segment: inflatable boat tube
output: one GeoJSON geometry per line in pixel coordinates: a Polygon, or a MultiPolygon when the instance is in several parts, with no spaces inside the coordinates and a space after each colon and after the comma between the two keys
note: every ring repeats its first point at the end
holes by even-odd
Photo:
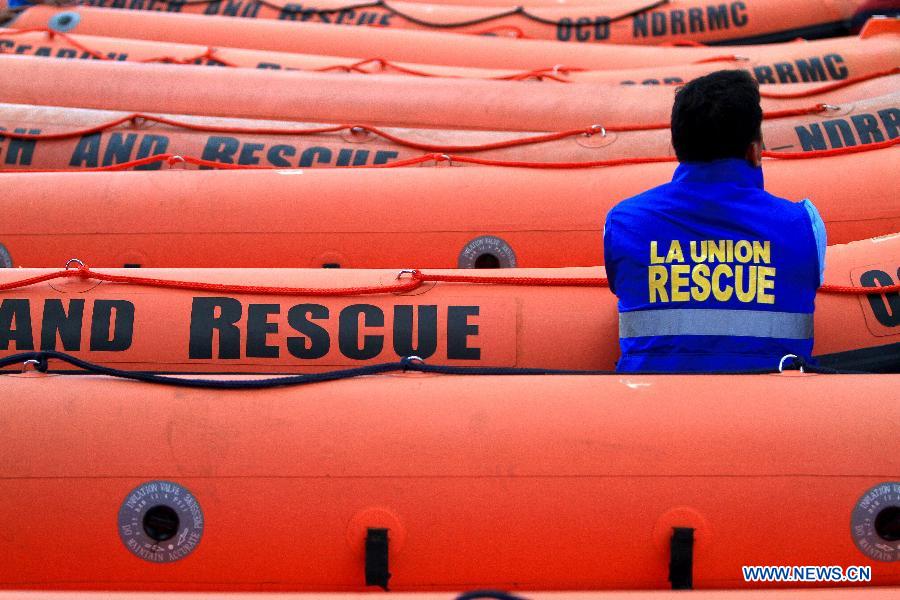
{"type": "MultiPolygon", "coordinates": [[[[414,373],[366,377],[294,388],[247,390],[177,388],[91,375],[0,375],[1,476],[5,491],[0,586],[6,589],[238,591],[360,591],[380,585],[396,592],[456,590],[462,587],[541,590],[666,589],[689,574],[694,589],[772,587],[744,582],[743,565],[830,565],[866,567],[875,586],[900,586],[896,533],[900,524],[900,453],[896,453],[900,405],[895,401],[900,375],[582,376],[445,376],[414,373]]],[[[817,587],[846,587],[846,583],[817,583],[817,587]]]]}
{"type": "MultiPolygon", "coordinates": [[[[377,27],[337,27],[306,21],[287,22],[265,19],[227,19],[198,15],[82,7],[51,8],[45,5],[25,9],[9,26],[21,29],[48,28],[65,33],[185,43],[217,48],[229,47],[363,59],[378,58],[400,62],[526,71],[551,69],[556,65],[586,69],[623,69],[694,63],[732,53],[765,65],[824,56],[832,52],[834,40],[730,47],[726,49],[713,47],[668,47],[661,53],[658,48],[635,45],[583,45],[537,40],[515,40],[492,36],[447,36],[437,32],[396,30],[377,27]],[[808,48],[808,56],[796,56],[797,48],[808,48]]],[[[861,33],[862,37],[895,31],[895,19],[871,19],[861,33]]]]}
{"type": "MultiPolygon", "coordinates": [[[[454,6],[404,2],[400,0],[380,0],[362,5],[346,0],[319,0],[315,5],[277,0],[237,0],[230,2],[215,0],[158,0],[149,6],[143,2],[132,2],[128,8],[219,16],[316,22],[330,25],[359,26],[475,34],[489,34],[499,30],[515,30],[518,37],[575,43],[655,44],[678,42],[724,43],[768,43],[792,40],[798,37],[813,38],[845,34],[872,14],[865,0],[797,0],[787,3],[776,0],[735,1],[719,3],[706,0],[605,0],[600,5],[526,8],[512,4],[505,7],[454,6]]],[[[82,5],[123,9],[126,4],[112,0],[81,0],[82,5]]],[[[898,12],[888,7],[889,14],[898,12]]]]}
{"type": "MultiPolygon", "coordinates": [[[[578,171],[510,168],[486,169],[437,168],[201,171],[0,174],[0,187],[9,198],[16,198],[15,219],[0,220],[0,243],[6,247],[9,265],[57,268],[74,256],[95,267],[320,267],[327,265],[356,268],[452,268],[466,265],[466,255],[485,235],[496,248],[501,266],[538,267],[602,265],[602,227],[605,213],[618,201],[670,180],[675,164],[668,162],[591,169],[578,171]],[[557,199],[566,199],[566,210],[560,210],[557,199]]],[[[813,159],[764,161],[767,190],[789,199],[812,198],[825,220],[830,244],[844,243],[900,231],[900,206],[894,176],[897,147],[813,159]]]]}
{"type": "MultiPolygon", "coordinates": [[[[397,271],[319,270],[118,270],[101,272],[119,278],[151,278],[154,285],[87,278],[55,280],[0,292],[0,357],[35,350],[60,350],[91,362],[138,371],[193,372],[314,372],[392,361],[415,354],[430,364],[589,370],[613,370],[619,355],[616,301],[605,284],[601,267],[490,272],[428,271],[402,292],[394,291],[394,286],[413,282],[397,271]],[[181,289],[165,282],[195,282],[197,289],[181,289]],[[347,288],[356,290],[349,296],[326,295],[347,288]],[[204,291],[211,283],[226,287],[204,291]]],[[[835,293],[834,286],[878,287],[900,284],[900,235],[828,248],[826,283],[817,300],[815,350],[821,364],[844,369],[900,372],[900,321],[895,294],[852,295],[835,293]]],[[[41,270],[0,269],[0,287],[49,273],[41,270]]]]}
{"type": "MultiPolygon", "coordinates": [[[[669,121],[675,86],[627,86],[600,84],[539,85],[520,81],[490,81],[372,75],[357,77],[329,73],[277,72],[246,69],[193,69],[175,65],[121,63],[114,61],[71,61],[0,55],[0,67],[6,82],[0,93],[0,102],[71,107],[229,117],[436,128],[538,131],[584,128],[598,123],[607,129],[627,127],[666,127],[669,121]]],[[[808,108],[820,103],[839,104],[896,92],[900,74],[869,79],[849,85],[812,83],[763,86],[763,108],[769,115],[808,108]]]]}
{"type": "MultiPolygon", "coordinates": [[[[859,598],[866,600],[892,600],[900,589],[895,587],[854,587],[847,589],[803,589],[703,591],[695,593],[699,600],[852,600],[859,598]]],[[[187,593],[170,592],[166,594],[167,600],[367,600],[386,600],[390,594],[367,591],[359,593],[295,593],[248,592],[234,593],[187,593]]],[[[651,591],[553,592],[526,592],[516,595],[524,600],[676,600],[683,597],[684,592],[680,590],[670,591],[655,590],[651,591]]],[[[29,600],[141,600],[145,594],[141,592],[29,591],[29,600]]],[[[406,600],[453,600],[469,598],[469,591],[465,595],[453,593],[424,592],[403,594],[406,600]]],[[[20,600],[21,592],[0,591],[0,600],[20,600]]]]}
{"type": "Polygon", "coordinates": [[[741,56],[725,54],[697,64],[676,65],[606,70],[584,70],[564,65],[551,65],[539,70],[493,70],[468,67],[454,67],[351,58],[203,46],[62,33],[51,30],[0,30],[0,49],[13,54],[74,59],[126,60],[132,62],[164,62],[195,65],[242,67],[264,69],[346,72],[363,74],[380,73],[426,77],[446,77],[488,79],[523,79],[558,82],[596,82],[645,85],[678,84],[719,69],[746,69],[762,83],[791,83],[825,81],[841,81],[897,68],[900,62],[900,22],[896,22],[896,32],[867,38],[849,37],[835,39],[819,54],[811,55],[812,49],[803,44],[786,45],[784,54],[775,61],[762,62],[741,56]]]}
{"type": "MultiPolygon", "coordinates": [[[[0,131],[7,132],[0,141],[0,171],[46,169],[89,169],[131,164],[136,169],[163,168],[163,164],[141,165],[141,159],[168,153],[231,165],[316,168],[383,164],[412,159],[426,152],[439,152],[491,160],[543,163],[568,163],[674,155],[668,129],[637,131],[574,130],[555,134],[387,128],[383,129],[355,125],[325,127],[315,124],[170,115],[149,115],[133,118],[132,113],[6,104],[0,104],[0,131]]],[[[900,137],[900,93],[843,105],[831,105],[814,114],[763,121],[763,136],[767,149],[776,152],[806,152],[878,144],[900,137]]],[[[197,168],[192,163],[185,163],[183,168],[197,168]]],[[[457,162],[453,164],[463,166],[471,163],[457,162]]]]}

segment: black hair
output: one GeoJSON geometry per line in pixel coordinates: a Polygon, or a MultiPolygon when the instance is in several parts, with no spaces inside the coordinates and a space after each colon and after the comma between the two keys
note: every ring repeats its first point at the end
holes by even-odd
{"type": "Polygon", "coordinates": [[[705,162],[728,158],[744,158],[751,143],[761,140],[762,113],[758,83],[748,72],[741,70],[721,70],[692,80],[677,91],[672,111],[671,122],[672,143],[679,162],[705,162]]]}

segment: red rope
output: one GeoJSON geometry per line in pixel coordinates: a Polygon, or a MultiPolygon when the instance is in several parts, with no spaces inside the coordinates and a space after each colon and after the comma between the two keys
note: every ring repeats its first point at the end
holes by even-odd
{"type": "MultiPolygon", "coordinates": [[[[384,164],[368,166],[371,168],[391,168],[411,166],[433,161],[437,163],[448,162],[475,164],[485,166],[530,168],[535,169],[573,169],[607,167],[638,164],[673,162],[677,160],[675,156],[641,157],[579,162],[542,162],[512,161],[480,158],[476,157],[444,154],[430,154],[384,164]]],[[[883,149],[900,144],[900,137],[882,142],[843,148],[802,152],[779,152],[763,151],[763,157],[782,160],[793,160],[829,157],[883,149]]]]}
{"type": "MultiPolygon", "coordinates": [[[[320,72],[340,71],[364,74],[370,74],[374,72],[363,68],[369,65],[376,65],[382,73],[388,70],[419,77],[465,78],[461,76],[440,75],[399,65],[383,58],[370,58],[346,65],[332,65],[309,70],[320,72]]],[[[760,97],[774,99],[793,99],[807,97],[838,89],[876,78],[900,73],[900,66],[887,70],[834,82],[801,92],[785,93],[761,91],[760,97]]],[[[584,71],[588,69],[554,67],[485,78],[492,80],[510,80],[517,81],[532,78],[567,83],[573,82],[564,77],[570,73],[584,71]]],[[[5,32],[4,37],[32,33],[45,33],[51,41],[56,35],[75,48],[99,60],[115,60],[83,44],[70,35],[45,28],[32,28],[5,32]]],[[[217,62],[225,66],[235,68],[241,66],[217,56],[216,49],[209,47],[204,52],[195,56],[181,59],[169,56],[156,57],[135,61],[141,63],[192,64],[196,61],[204,59],[217,62]]],[[[742,61],[748,58],[734,55],[720,55],[697,60],[692,64],[699,64],[723,61],[742,61]]],[[[705,46],[696,42],[672,42],[661,45],[682,46],[705,46]]],[[[6,51],[0,47],[0,53],[6,51]]]]}
{"type": "MultiPolygon", "coordinates": [[[[431,73],[400,65],[383,58],[370,58],[350,64],[331,65],[314,69],[317,72],[331,72],[336,71],[361,74],[386,73],[401,73],[407,75],[428,78],[462,79],[469,77],[431,73]],[[373,66],[378,70],[370,70],[369,66],[373,66]]],[[[564,77],[573,72],[581,72],[587,69],[569,68],[558,66],[551,68],[544,68],[484,78],[490,80],[520,81],[531,78],[542,80],[550,80],[562,83],[572,83],[564,77]]]]}
{"type": "Polygon", "coordinates": [[[884,77],[900,73],[900,67],[895,67],[887,70],[850,78],[843,80],[831,83],[804,91],[798,92],[773,92],[761,91],[759,95],[763,98],[776,99],[794,99],[812,96],[842,88],[873,79],[884,77]]]}
{"type": "Polygon", "coordinates": [[[331,296],[348,296],[399,293],[415,290],[424,283],[420,278],[416,277],[387,286],[370,286],[339,288],[311,288],[256,286],[209,283],[158,279],[132,276],[124,276],[98,272],[85,267],[75,269],[63,270],[17,281],[0,284],[0,291],[6,291],[52,280],[77,278],[149,287],[177,289],[222,293],[242,293],[266,295],[331,296]]]}
{"type": "Polygon", "coordinates": [[[170,56],[145,59],[136,62],[143,63],[155,63],[176,64],[183,65],[194,64],[198,61],[205,59],[209,61],[214,61],[226,67],[238,68],[241,65],[225,60],[216,54],[216,48],[208,47],[205,51],[195,56],[181,59],[170,56]]]}
{"type": "Polygon", "coordinates": [[[522,81],[530,79],[534,79],[540,81],[548,80],[563,83],[568,83],[572,82],[564,77],[570,72],[577,71],[579,69],[557,69],[538,69],[526,72],[517,73],[509,75],[492,77],[493,80],[510,81],[522,81]]]}
{"type": "MultiPolygon", "coordinates": [[[[378,165],[349,165],[337,167],[346,169],[369,168],[377,169],[407,167],[431,162],[440,163],[463,163],[487,166],[541,169],[580,169],[669,162],[678,161],[674,156],[641,157],[579,162],[538,162],[501,160],[442,153],[431,153],[378,165]]],[[[162,162],[169,166],[184,163],[218,169],[233,170],[270,170],[284,168],[266,165],[243,165],[211,161],[198,158],[167,153],[154,155],[148,157],[107,166],[76,169],[82,172],[100,172],[128,170],[140,166],[162,162]]],[[[800,152],[763,152],[763,157],[784,160],[798,160],[837,156],[877,150],[894,146],[900,144],[900,137],[882,142],[835,149],[800,152]]],[[[73,169],[36,169],[0,169],[0,173],[61,172],[71,172],[73,169]]]]}
{"type": "Polygon", "coordinates": [[[819,288],[819,292],[842,295],[870,295],[896,293],[900,292],[900,284],[897,284],[889,286],[861,287],[824,284],[819,288]]]}
{"type": "Polygon", "coordinates": [[[577,162],[543,162],[511,161],[488,159],[466,156],[442,154],[430,154],[422,156],[380,165],[372,165],[371,168],[391,168],[415,165],[433,161],[437,163],[448,162],[475,164],[485,166],[533,168],[531,169],[576,169],[667,162],[676,162],[675,156],[645,157],[626,158],[609,160],[577,162]]]}
{"type": "MultiPolygon", "coordinates": [[[[47,35],[48,39],[52,40],[57,37],[78,50],[98,60],[110,61],[115,59],[108,56],[99,51],[95,50],[80,42],[70,35],[47,28],[31,28],[4,32],[2,36],[13,36],[34,33],[42,33],[47,35]]],[[[205,59],[217,62],[229,67],[238,67],[239,65],[230,62],[216,55],[216,49],[209,47],[204,52],[195,56],[181,59],[169,56],[156,57],[135,61],[141,63],[193,64],[197,60],[205,59]]]]}
{"type": "Polygon", "coordinates": [[[251,127],[232,127],[226,126],[197,124],[144,113],[132,113],[119,118],[82,129],[56,133],[50,133],[32,134],[4,131],[0,135],[11,139],[32,140],[58,140],[79,137],[101,132],[131,122],[136,126],[140,121],[153,122],[186,130],[210,133],[225,133],[259,135],[312,135],[338,132],[349,129],[361,128],[374,133],[379,130],[359,125],[333,125],[307,129],[251,127]]]}
{"type": "Polygon", "coordinates": [[[506,37],[518,39],[529,39],[521,28],[509,25],[501,25],[492,27],[479,31],[470,33],[473,35],[497,35],[500,37],[506,37]]]}
{"type": "MultiPolygon", "coordinates": [[[[118,275],[98,272],[83,266],[0,284],[0,291],[8,291],[59,279],[90,279],[98,281],[158,288],[177,289],[206,292],[269,295],[338,297],[402,293],[414,291],[426,283],[432,282],[522,286],[599,287],[607,287],[609,281],[605,278],[516,277],[465,275],[427,274],[417,270],[408,271],[409,279],[403,279],[398,274],[398,283],[390,285],[348,287],[344,288],[310,288],[225,284],[174,280],[118,275]]],[[[865,295],[896,293],[900,292],[900,284],[890,286],[863,287],[824,285],[818,290],[823,293],[865,295]]]]}
{"type": "Polygon", "coordinates": [[[702,64],[716,62],[741,62],[749,60],[747,57],[740,56],[732,54],[728,55],[714,56],[702,59],[697,60],[692,64],[702,64]]]}
{"type": "Polygon", "coordinates": [[[810,158],[817,158],[836,156],[877,150],[891,147],[900,143],[900,137],[889,140],[862,145],[806,152],[781,152],[763,151],[763,157],[775,158],[783,160],[790,160],[810,158]]]}
{"type": "Polygon", "coordinates": [[[439,275],[425,274],[414,271],[423,282],[461,283],[503,285],[526,286],[553,286],[576,287],[608,287],[608,278],[564,278],[542,277],[510,277],[488,276],[452,275],[439,275]]]}
{"type": "MultiPolygon", "coordinates": [[[[152,155],[147,157],[124,162],[112,165],[74,169],[79,172],[108,172],[121,171],[156,163],[164,163],[171,167],[180,163],[192,164],[192,165],[224,170],[270,170],[278,167],[253,165],[240,165],[207,160],[194,157],[167,153],[152,155]]],[[[72,168],[60,169],[48,169],[36,168],[34,169],[0,169],[0,173],[23,173],[46,172],[73,172],[72,168]]]]}
{"type": "Polygon", "coordinates": [[[413,76],[433,78],[441,76],[401,66],[382,58],[369,58],[352,63],[348,65],[334,65],[313,69],[313,71],[320,72],[338,71],[365,74],[371,74],[375,72],[384,72],[393,71],[413,76]],[[372,71],[364,68],[371,65],[377,67],[379,71],[372,71]]]}
{"type": "MultiPolygon", "coordinates": [[[[129,123],[136,127],[141,121],[161,124],[190,131],[255,135],[294,135],[298,136],[316,135],[346,131],[360,131],[367,132],[399,145],[428,152],[477,152],[550,142],[572,137],[595,135],[603,131],[622,132],[669,129],[669,124],[630,124],[618,126],[602,127],[593,126],[585,129],[574,129],[476,145],[441,145],[418,142],[400,137],[373,126],[348,124],[332,125],[306,129],[254,127],[235,127],[219,125],[198,124],[145,113],[132,113],[109,121],[80,129],[62,132],[33,134],[24,132],[4,131],[0,136],[12,139],[42,141],[70,139],[102,132],[129,123]]],[[[764,115],[767,120],[822,113],[828,109],[823,103],[814,106],[770,112],[764,115]]],[[[14,127],[8,124],[7,129],[14,127]]]]}

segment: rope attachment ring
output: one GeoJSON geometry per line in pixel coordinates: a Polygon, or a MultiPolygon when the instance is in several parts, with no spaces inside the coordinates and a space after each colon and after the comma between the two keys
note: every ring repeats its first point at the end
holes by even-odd
{"type": "Polygon", "coordinates": [[[417,269],[403,269],[398,272],[396,279],[398,280],[403,279],[405,275],[409,275],[411,279],[416,280],[421,278],[421,272],[417,269]]]}
{"type": "Polygon", "coordinates": [[[173,168],[176,166],[184,167],[187,163],[186,159],[180,155],[174,155],[167,158],[166,161],[167,165],[171,168],[173,168]]]}
{"type": "Polygon", "coordinates": [[[798,356],[794,354],[785,354],[780,360],[778,366],[778,372],[783,374],[787,361],[790,360],[794,361],[791,365],[799,365],[799,369],[800,373],[805,373],[804,368],[805,361],[804,361],[798,356]]]}
{"type": "MultiPolygon", "coordinates": [[[[67,261],[65,269],[7,282],[0,283],[0,291],[14,290],[49,281],[77,277],[104,282],[161,288],[191,290],[215,293],[243,293],[269,295],[339,297],[411,292],[426,283],[435,282],[495,285],[580,287],[608,287],[608,280],[603,278],[543,277],[489,276],[440,273],[428,274],[416,269],[405,269],[398,271],[393,283],[388,285],[324,288],[308,288],[229,284],[182,280],[152,278],[92,271],[80,259],[74,258],[67,261]]],[[[871,287],[838,286],[826,284],[819,289],[821,293],[864,295],[900,293],[900,284],[871,287]]],[[[782,370],[788,358],[798,358],[789,354],[781,360],[782,370]]]]}
{"type": "Polygon", "coordinates": [[[584,134],[586,137],[590,137],[599,133],[604,139],[607,135],[607,131],[605,127],[599,124],[593,124],[586,130],[584,134]]]}
{"type": "Polygon", "coordinates": [[[426,366],[425,360],[421,357],[414,355],[404,357],[400,360],[403,372],[411,371],[422,371],[422,367],[426,366]]]}
{"type": "Polygon", "coordinates": [[[69,271],[75,263],[77,270],[82,271],[87,271],[89,270],[86,264],[82,260],[73,257],[67,260],[65,264],[65,270],[69,271]]]}
{"type": "Polygon", "coordinates": [[[32,369],[37,372],[44,373],[48,370],[48,362],[46,357],[42,357],[38,359],[29,359],[24,361],[22,365],[22,374],[26,374],[32,369]]]}

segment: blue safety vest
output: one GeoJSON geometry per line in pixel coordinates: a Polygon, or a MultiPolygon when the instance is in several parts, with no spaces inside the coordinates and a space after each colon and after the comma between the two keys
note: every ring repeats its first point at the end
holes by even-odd
{"type": "Polygon", "coordinates": [[[810,360],[813,344],[813,314],[816,289],[821,285],[825,250],[825,227],[815,207],[808,200],[794,203],[764,192],[762,170],[739,158],[702,163],[681,163],[670,182],[622,202],[608,213],[604,234],[605,263],[612,290],[618,297],[620,342],[622,354],[616,368],[622,372],[650,371],[673,372],[733,371],[776,368],[784,355],[793,354],[810,360]]]}

